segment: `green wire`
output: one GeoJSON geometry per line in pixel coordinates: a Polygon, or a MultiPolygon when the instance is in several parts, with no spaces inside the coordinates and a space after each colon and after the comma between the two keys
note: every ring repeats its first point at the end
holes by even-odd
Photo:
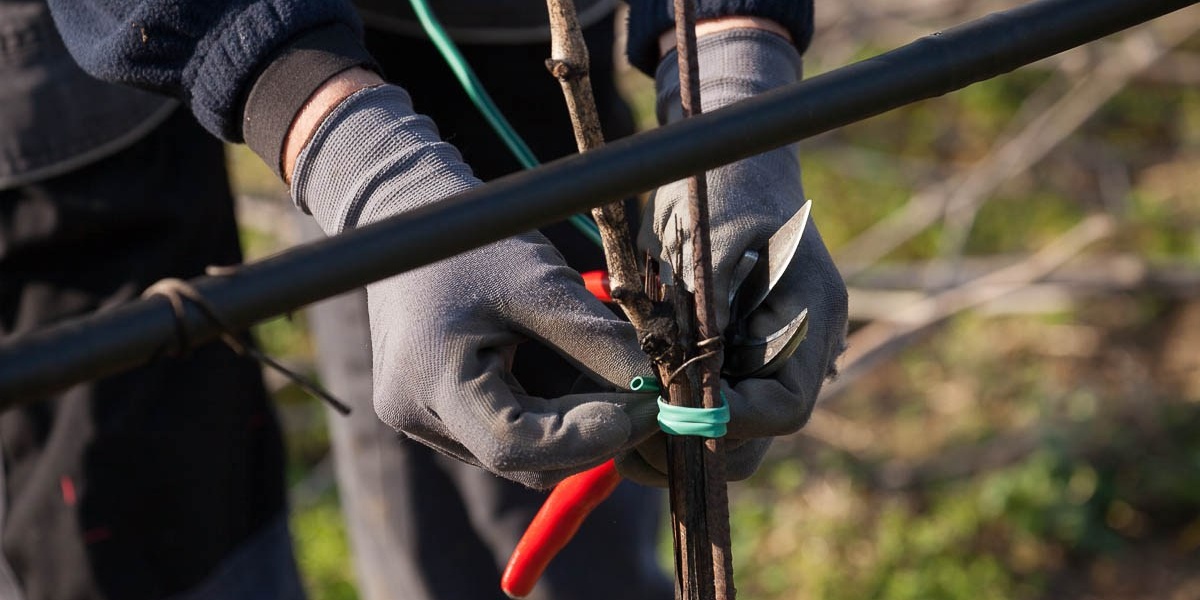
{"type": "Polygon", "coordinates": [[[657,378],[651,376],[637,376],[632,379],[629,385],[630,391],[647,392],[658,392],[662,390],[657,378]]]}
{"type": "MultiPolygon", "coordinates": [[[[507,120],[491,98],[459,50],[436,18],[425,0],[410,0],[413,9],[426,33],[444,58],[471,100],[524,168],[529,169],[536,167],[539,163],[532,151],[507,120]]],[[[597,226],[591,219],[583,215],[575,214],[569,218],[570,223],[595,244],[600,245],[601,240],[597,226]]]]}

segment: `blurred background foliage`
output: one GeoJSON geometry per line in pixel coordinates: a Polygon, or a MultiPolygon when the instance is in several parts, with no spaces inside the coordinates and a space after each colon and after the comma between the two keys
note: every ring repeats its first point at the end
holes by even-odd
{"type": "MultiPolygon", "coordinates": [[[[731,488],[737,584],[743,600],[816,599],[1200,598],[1200,34],[1200,13],[1194,8],[960,92],[909,107],[803,142],[798,146],[816,219],[851,288],[852,346],[808,427],[777,442],[759,474],[731,488]],[[1046,248],[1059,248],[1050,269],[1043,264],[1046,248]]],[[[333,487],[323,407],[282,382],[272,381],[288,433],[294,529],[302,569],[314,600],[356,599],[351,561],[333,487]]],[[[1017,2],[843,0],[818,3],[818,31],[805,65],[809,77],[1017,2]]],[[[282,191],[265,168],[242,148],[229,149],[248,253],[259,258],[295,242],[282,191]]],[[[300,314],[262,324],[256,332],[269,351],[302,368],[312,368],[313,352],[300,314]]],[[[649,80],[630,71],[622,82],[644,125],[653,125],[649,80]]]]}

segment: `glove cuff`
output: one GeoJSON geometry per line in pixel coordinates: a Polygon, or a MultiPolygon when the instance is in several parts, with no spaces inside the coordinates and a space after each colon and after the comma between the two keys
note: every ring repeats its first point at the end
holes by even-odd
{"type": "Polygon", "coordinates": [[[421,206],[472,188],[479,183],[454,147],[441,140],[433,121],[413,109],[410,96],[396,85],[382,85],[361,90],[344,99],[324,120],[299,156],[293,174],[292,199],[300,209],[314,216],[325,232],[331,235],[421,206]]]}
{"type": "MultiPolygon", "coordinates": [[[[698,0],[695,4],[697,21],[735,15],[760,17],[774,21],[788,29],[797,48],[802,51],[807,48],[813,36],[813,0],[698,0]]],[[[661,34],[674,28],[675,18],[673,3],[667,0],[628,0],[629,18],[627,53],[631,65],[651,76],[659,58],[658,38],[661,34]]]]}
{"type": "MultiPolygon", "coordinates": [[[[697,45],[700,74],[702,108],[706,112],[731,104],[737,101],[796,81],[800,78],[802,64],[800,52],[783,37],[767,31],[749,28],[724,31],[703,36],[697,45]]],[[[672,50],[663,57],[655,73],[657,94],[656,111],[660,123],[672,122],[682,118],[677,52],[672,50]]]]}

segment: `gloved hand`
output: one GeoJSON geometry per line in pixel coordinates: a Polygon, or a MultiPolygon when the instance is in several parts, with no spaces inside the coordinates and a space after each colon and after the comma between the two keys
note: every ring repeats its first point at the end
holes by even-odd
{"type": "MultiPolygon", "coordinates": [[[[645,439],[654,431],[656,408],[653,395],[615,392],[637,375],[650,372],[649,360],[639,348],[633,329],[586,291],[579,275],[566,266],[560,254],[539,234],[531,231],[367,286],[373,352],[374,404],[379,417],[399,431],[442,452],[532,487],[547,487],[570,474],[595,465],[645,439]],[[552,347],[597,380],[611,385],[614,391],[549,398],[529,397],[515,381],[509,369],[516,346],[530,339],[552,347]]],[[[330,234],[412,209],[480,184],[452,146],[441,141],[430,120],[414,113],[407,93],[395,86],[379,86],[354,93],[329,114],[298,158],[293,176],[293,197],[301,208],[310,211],[330,234]]]]}
{"type": "MultiPolygon", "coordinates": [[[[777,330],[805,307],[810,311],[808,333],[792,360],[771,376],[721,383],[732,415],[726,438],[728,476],[732,481],[747,478],[759,466],[772,437],[795,432],[807,421],[824,379],[833,371],[835,359],[844,349],[847,318],[847,291],[815,227],[810,220],[792,264],[767,301],[750,316],[749,332],[760,337],[777,330]]],[[[707,172],[714,271],[714,293],[722,332],[729,323],[729,297],[733,268],[746,250],[758,250],[805,202],[794,147],[785,147],[707,172]]],[[[797,80],[801,69],[800,53],[787,40],[773,33],[754,29],[735,29],[707,35],[699,39],[698,50],[703,109],[707,112],[797,80]]],[[[686,182],[677,182],[659,189],[652,199],[639,236],[639,246],[666,261],[682,245],[685,267],[679,274],[691,288],[691,247],[686,182]],[[677,234],[676,218],[683,228],[682,240],[677,234]]],[[[666,462],[664,437],[661,433],[618,459],[618,468],[627,477],[646,484],[665,485],[666,462]]],[[[658,119],[668,122],[681,118],[677,57],[673,51],[662,59],[656,74],[658,119]]]]}

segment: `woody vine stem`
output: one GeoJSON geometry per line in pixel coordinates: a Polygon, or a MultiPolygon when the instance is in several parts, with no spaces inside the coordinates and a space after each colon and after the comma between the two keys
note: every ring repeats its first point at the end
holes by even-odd
{"type": "MultiPolygon", "coordinates": [[[[686,482],[688,491],[703,492],[704,505],[700,516],[703,520],[705,543],[701,545],[682,538],[678,524],[674,526],[677,546],[692,546],[698,553],[695,563],[706,571],[711,567],[711,580],[696,582],[696,591],[680,590],[683,598],[733,600],[736,594],[733,582],[724,445],[724,438],[671,437],[669,441],[672,469],[684,468],[689,474],[693,467],[685,462],[699,454],[702,480],[686,482]],[[684,446],[678,452],[674,446],[684,446]]],[[[688,378],[697,383],[699,393],[672,399],[672,403],[694,406],[697,394],[701,408],[717,408],[721,406],[720,376],[723,354],[720,350],[720,337],[715,306],[706,175],[702,172],[692,176],[687,184],[692,247],[696,338],[699,345],[695,351],[704,351],[706,358],[698,362],[688,378]]],[[[702,110],[697,52],[695,0],[674,0],[676,42],[683,116],[687,118],[700,114],[702,110]]],[[[679,285],[675,293],[682,296],[684,292],[679,285]]],[[[674,484],[672,488],[673,506],[676,494],[674,484]]],[[[678,521],[678,513],[673,510],[673,520],[678,521]]]]}
{"type": "MultiPolygon", "coordinates": [[[[714,408],[721,406],[720,389],[721,352],[712,289],[713,276],[709,232],[706,182],[702,172],[689,180],[690,239],[692,244],[694,295],[679,284],[667,289],[642,273],[623,203],[617,202],[592,210],[599,227],[608,266],[612,296],[637,330],[641,344],[654,361],[660,380],[668,385],[664,394],[670,403],[680,406],[714,408]],[[688,359],[705,354],[702,360],[688,359]],[[683,376],[672,375],[682,369],[683,376]]],[[[692,436],[668,436],[668,472],[676,573],[676,597],[685,600],[732,600],[734,596],[723,439],[705,439],[692,436]]],[[[546,66],[562,85],[580,153],[592,150],[604,144],[590,83],[588,53],[572,0],[547,0],[552,34],[552,52],[546,66]]],[[[693,0],[675,0],[676,28],[684,116],[700,113],[694,6],[693,0]]],[[[684,268],[681,248],[676,250],[675,273],[684,268]]]]}

